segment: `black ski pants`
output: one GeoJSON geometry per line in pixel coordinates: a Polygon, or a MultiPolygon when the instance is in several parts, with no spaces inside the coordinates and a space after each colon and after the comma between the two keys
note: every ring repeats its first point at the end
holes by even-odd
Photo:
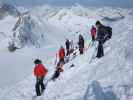
{"type": "Polygon", "coordinates": [[[100,58],[104,56],[104,54],[103,45],[101,41],[99,41],[97,53],[97,56],[95,57],[100,58]]]}
{"type": "Polygon", "coordinates": [[[41,95],[43,92],[45,88],[45,86],[43,82],[44,78],[45,77],[37,77],[36,80],[36,86],[35,84],[36,92],[37,96],[41,96],[41,95]]]}

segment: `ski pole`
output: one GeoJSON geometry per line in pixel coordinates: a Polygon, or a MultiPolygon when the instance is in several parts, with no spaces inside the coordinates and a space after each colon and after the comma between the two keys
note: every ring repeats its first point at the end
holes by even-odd
{"type": "Polygon", "coordinates": [[[57,54],[56,52],[55,64],[56,66],[57,60],[58,52],[57,54]]]}

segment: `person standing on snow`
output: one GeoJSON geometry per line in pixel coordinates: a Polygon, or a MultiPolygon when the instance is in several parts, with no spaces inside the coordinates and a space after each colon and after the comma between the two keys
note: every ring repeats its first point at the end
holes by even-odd
{"type": "Polygon", "coordinates": [[[63,47],[62,45],[59,51],[59,62],[64,64],[65,62],[64,57],[65,59],[65,49],[63,47]]]}
{"type": "Polygon", "coordinates": [[[66,45],[66,49],[67,51],[66,56],[70,55],[70,42],[67,38],[65,43],[66,45]]]}
{"type": "Polygon", "coordinates": [[[48,71],[42,63],[42,61],[38,59],[37,58],[34,62],[35,66],[34,70],[34,74],[36,77],[36,85],[35,86],[36,90],[36,94],[37,96],[41,96],[41,95],[43,92],[45,88],[45,86],[43,82],[44,78],[46,75],[48,71]]]}
{"type": "Polygon", "coordinates": [[[104,28],[100,21],[98,21],[96,22],[97,32],[97,39],[96,39],[98,42],[98,47],[97,56],[95,57],[100,58],[104,56],[103,44],[104,38],[104,28]]]}
{"type": "Polygon", "coordinates": [[[70,54],[74,52],[74,45],[73,40],[71,40],[70,45],[70,54]]]}
{"type": "Polygon", "coordinates": [[[94,43],[96,36],[96,27],[94,27],[93,24],[91,30],[92,42],[94,43]]]}
{"type": "Polygon", "coordinates": [[[96,22],[97,32],[97,39],[99,43],[98,48],[97,57],[100,58],[103,56],[104,56],[103,44],[108,40],[111,39],[112,35],[112,28],[109,26],[104,26],[103,23],[102,25],[100,21],[98,21],[96,22]]]}
{"type": "Polygon", "coordinates": [[[80,33],[79,37],[78,46],[79,46],[79,50],[80,54],[83,54],[84,52],[84,39],[82,35],[80,33]]]}
{"type": "Polygon", "coordinates": [[[53,75],[51,79],[52,79],[54,82],[56,78],[57,79],[59,76],[61,71],[62,73],[63,71],[63,66],[65,63],[64,59],[65,55],[65,50],[62,45],[61,47],[58,54],[59,54],[59,61],[56,67],[55,73],[53,75]]]}
{"type": "Polygon", "coordinates": [[[64,64],[60,62],[59,61],[56,67],[55,73],[53,75],[51,79],[54,81],[60,76],[60,73],[64,71],[63,68],[63,66],[64,64]]]}

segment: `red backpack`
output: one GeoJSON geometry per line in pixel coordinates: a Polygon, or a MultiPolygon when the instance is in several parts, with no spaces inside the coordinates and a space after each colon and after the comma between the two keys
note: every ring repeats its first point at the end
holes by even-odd
{"type": "Polygon", "coordinates": [[[34,69],[34,75],[37,76],[42,77],[46,76],[46,75],[48,71],[42,64],[37,64],[34,69]]]}
{"type": "Polygon", "coordinates": [[[96,28],[94,26],[91,30],[91,34],[92,36],[96,37],[96,28]]]}
{"type": "Polygon", "coordinates": [[[61,48],[59,51],[59,57],[60,59],[64,58],[65,54],[65,52],[64,48],[61,48]]]}

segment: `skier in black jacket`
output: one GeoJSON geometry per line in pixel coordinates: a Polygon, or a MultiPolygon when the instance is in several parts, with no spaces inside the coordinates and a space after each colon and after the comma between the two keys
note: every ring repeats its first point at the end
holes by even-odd
{"type": "Polygon", "coordinates": [[[97,40],[99,43],[98,48],[97,57],[100,58],[103,56],[104,56],[103,44],[108,40],[111,39],[112,35],[112,28],[108,26],[104,26],[103,23],[102,25],[100,21],[98,21],[96,22],[97,32],[97,40]]]}
{"type": "Polygon", "coordinates": [[[67,57],[70,53],[70,42],[67,38],[65,43],[66,45],[66,51],[67,51],[66,55],[67,57]]]}
{"type": "Polygon", "coordinates": [[[80,33],[79,37],[78,46],[79,46],[79,50],[80,54],[83,54],[84,52],[84,39],[82,35],[80,33]]]}
{"type": "Polygon", "coordinates": [[[98,41],[98,47],[97,56],[95,57],[100,58],[104,56],[103,44],[105,31],[103,30],[105,30],[103,26],[100,21],[98,21],[96,22],[97,32],[97,36],[96,40],[98,41]]]}

